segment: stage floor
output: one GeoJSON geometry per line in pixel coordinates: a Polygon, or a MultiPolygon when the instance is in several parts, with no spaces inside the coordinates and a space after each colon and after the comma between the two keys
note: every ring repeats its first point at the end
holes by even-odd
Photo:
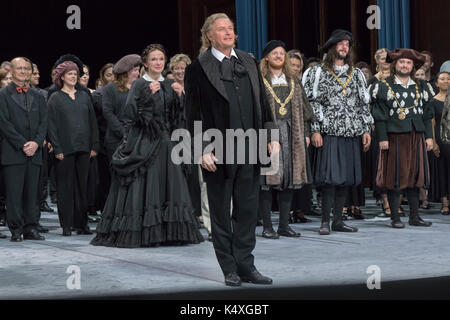
{"type": "MultiPolygon", "coordinates": [[[[226,287],[214,253],[212,243],[206,241],[198,245],[132,249],[97,247],[88,245],[93,236],[77,235],[62,238],[57,214],[42,214],[41,224],[50,228],[45,241],[28,241],[13,243],[9,241],[10,234],[4,226],[0,228],[9,238],[0,240],[0,299],[21,299],[90,298],[140,296],[149,298],[168,297],[172,294],[178,299],[191,299],[191,292],[197,292],[197,297],[208,298],[208,292],[222,292],[224,298],[240,299],[253,297],[243,293],[246,289],[264,292],[267,299],[296,298],[287,294],[283,296],[278,295],[285,288],[302,288],[326,286],[351,286],[368,291],[366,284],[373,271],[368,274],[368,266],[375,266],[379,270],[382,292],[384,283],[400,280],[446,277],[450,276],[450,217],[439,214],[440,204],[434,203],[431,210],[421,210],[422,217],[433,222],[432,227],[424,228],[407,226],[400,230],[390,228],[388,218],[374,218],[380,212],[373,199],[368,199],[363,212],[368,218],[362,221],[348,220],[348,224],[359,227],[359,232],[351,234],[343,233],[333,233],[328,236],[319,236],[317,232],[320,222],[320,217],[310,217],[314,221],[306,224],[291,224],[293,228],[303,235],[299,238],[281,238],[277,241],[261,238],[262,227],[257,228],[257,244],[254,252],[256,265],[260,272],[273,278],[275,283],[270,288],[247,284],[238,289],[226,287]],[[80,272],[73,274],[67,273],[69,266],[76,266],[80,272]],[[79,279],[79,288],[73,279],[79,279]]],[[[401,218],[406,223],[408,218],[401,218]]],[[[95,230],[95,223],[90,227],[95,230]]],[[[206,236],[206,229],[201,232],[206,236]]]]}

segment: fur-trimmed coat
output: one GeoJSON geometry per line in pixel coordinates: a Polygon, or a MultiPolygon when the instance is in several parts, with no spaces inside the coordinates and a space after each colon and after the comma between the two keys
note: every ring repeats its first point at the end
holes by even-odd
{"type": "MultiPolygon", "coordinates": [[[[312,182],[307,180],[311,175],[307,172],[308,168],[306,158],[308,155],[304,137],[310,137],[310,127],[315,118],[310,104],[307,98],[303,87],[300,81],[296,78],[295,83],[295,92],[291,101],[291,105],[292,141],[292,152],[291,152],[293,168],[293,185],[302,185],[312,182]]],[[[266,88],[266,92],[267,96],[275,123],[277,118],[276,114],[276,110],[279,106],[266,88]]],[[[266,185],[279,185],[281,181],[279,170],[275,175],[266,176],[266,185]]]]}

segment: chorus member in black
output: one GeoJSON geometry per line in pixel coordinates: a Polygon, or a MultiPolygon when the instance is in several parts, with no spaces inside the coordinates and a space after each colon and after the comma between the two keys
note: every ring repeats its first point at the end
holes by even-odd
{"type": "Polygon", "coordinates": [[[112,156],[119,144],[125,134],[125,130],[123,124],[123,114],[128,94],[132,84],[139,76],[139,70],[141,63],[141,57],[136,54],[131,54],[121,58],[114,66],[113,71],[115,76],[115,80],[106,85],[103,89],[102,105],[103,115],[106,121],[106,127],[105,144],[108,157],[108,160],[111,161],[112,156]]]}
{"type": "Polygon", "coordinates": [[[369,150],[371,139],[370,134],[373,121],[369,108],[370,97],[367,91],[364,74],[353,65],[352,50],[353,36],[349,31],[339,29],[334,31],[322,49],[327,55],[323,63],[306,70],[303,79],[305,90],[317,120],[312,125],[312,143],[318,149],[314,165],[314,178],[315,184],[321,186],[323,198],[322,203],[322,225],[318,234],[330,234],[329,222],[331,211],[333,207],[333,219],[332,230],[344,232],[356,232],[357,228],[347,226],[342,220],[342,212],[348,188],[362,184],[361,151],[361,140],[364,151],[369,150]]]}
{"type": "Polygon", "coordinates": [[[181,165],[175,164],[170,157],[175,142],[170,141],[172,130],[178,129],[183,121],[183,114],[179,98],[171,86],[174,80],[164,79],[161,74],[166,62],[165,49],[159,44],[151,44],[145,48],[141,57],[146,70],[144,77],[137,80],[131,86],[123,113],[123,120],[125,135],[113,155],[111,160],[112,182],[101,220],[97,227],[97,235],[90,243],[96,245],[132,248],[165,245],[197,244],[203,240],[194,216],[187,185],[181,165]]]}
{"type": "MultiPolygon", "coordinates": [[[[224,138],[226,129],[258,130],[263,128],[276,129],[266,97],[264,85],[255,59],[245,52],[234,49],[235,41],[234,25],[225,13],[209,15],[202,28],[202,47],[200,56],[186,69],[185,83],[187,124],[192,136],[194,132],[194,121],[202,121],[202,127],[204,131],[212,128],[220,130],[224,138]]],[[[204,178],[206,182],[212,226],[212,239],[216,255],[227,285],[240,285],[235,273],[243,280],[264,284],[271,284],[272,280],[259,274],[255,267],[252,252],[256,243],[255,232],[257,217],[260,171],[260,163],[251,165],[248,160],[243,164],[217,164],[214,153],[207,153],[202,156],[201,162],[204,178]],[[230,216],[231,199],[233,203],[233,210],[230,216]]],[[[279,152],[279,142],[271,142],[269,151],[279,152]]],[[[244,155],[248,155],[251,150],[247,149],[244,155]]],[[[260,152],[268,152],[266,148],[260,152]]],[[[226,141],[222,141],[225,147],[226,141]]]]}
{"type": "Polygon", "coordinates": [[[262,213],[264,224],[263,237],[276,239],[279,235],[287,237],[297,237],[301,236],[288,225],[294,190],[298,190],[312,181],[311,172],[307,150],[310,142],[310,127],[313,113],[309,103],[305,103],[306,98],[300,80],[296,77],[286,53],[285,44],[278,40],[272,40],[265,47],[263,51],[263,57],[260,63],[260,69],[265,87],[265,92],[270,105],[272,114],[279,129],[281,149],[280,156],[280,164],[278,170],[275,174],[263,177],[261,185],[259,208],[262,213]],[[272,198],[272,189],[277,193],[280,212],[279,224],[277,233],[273,230],[271,218],[272,198]]]}
{"type": "Polygon", "coordinates": [[[13,81],[6,87],[0,90],[0,128],[3,138],[1,142],[1,162],[4,174],[6,192],[7,220],[8,226],[12,234],[12,241],[22,241],[22,233],[25,239],[45,240],[36,230],[38,222],[37,202],[39,174],[42,163],[42,148],[47,130],[47,109],[44,96],[34,89],[24,86],[31,68],[24,59],[20,57],[12,60],[13,67],[12,72],[13,81]]]}
{"type": "Polygon", "coordinates": [[[57,160],[56,165],[56,177],[58,201],[58,213],[61,226],[63,230],[63,235],[70,235],[71,228],[76,228],[80,234],[90,234],[87,216],[87,186],[90,158],[96,156],[98,148],[98,129],[95,114],[90,96],[86,91],[76,89],[79,71],[77,65],[71,61],[65,61],[56,67],[56,72],[53,80],[56,86],[61,89],[51,95],[48,102],[49,112],[49,136],[54,149],[54,153],[57,160]]]}
{"type": "Polygon", "coordinates": [[[441,213],[445,215],[449,215],[450,177],[450,145],[443,142],[441,138],[441,126],[443,122],[442,119],[446,119],[443,116],[445,97],[446,97],[450,81],[450,73],[442,71],[438,74],[436,80],[436,85],[440,92],[432,99],[429,106],[434,111],[433,126],[433,148],[432,152],[429,152],[430,168],[430,176],[431,182],[429,195],[431,200],[435,202],[442,202],[441,213]]]}

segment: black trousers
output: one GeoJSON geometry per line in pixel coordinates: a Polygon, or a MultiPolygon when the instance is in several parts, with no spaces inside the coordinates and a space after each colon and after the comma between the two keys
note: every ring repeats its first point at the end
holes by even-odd
{"type": "Polygon", "coordinates": [[[59,218],[61,227],[69,228],[72,227],[81,229],[85,227],[88,221],[87,214],[87,185],[90,161],[90,155],[86,152],[81,152],[65,156],[63,160],[57,160],[56,165],[57,196],[58,200],[57,205],[59,218]]]}
{"type": "MultiPolygon", "coordinates": [[[[280,216],[278,229],[284,229],[288,228],[289,218],[291,206],[292,204],[293,190],[287,189],[282,191],[274,190],[278,199],[279,208],[280,216]]],[[[264,229],[272,229],[273,227],[271,219],[271,212],[273,195],[272,194],[272,189],[267,191],[260,191],[259,202],[259,212],[263,219],[264,229]]]]}
{"type": "Polygon", "coordinates": [[[32,163],[32,159],[28,159],[25,164],[4,166],[3,168],[6,193],[7,219],[9,229],[13,233],[26,233],[37,226],[39,215],[37,204],[38,188],[40,166],[32,163]]]}
{"type": "Polygon", "coordinates": [[[259,172],[254,165],[233,165],[232,178],[219,182],[209,179],[206,180],[208,197],[211,219],[211,223],[213,244],[218,261],[224,275],[233,272],[237,272],[242,275],[247,274],[255,270],[252,252],[256,243],[255,228],[256,230],[259,187],[259,172]],[[230,207],[231,199],[233,199],[233,211],[230,217],[230,207]]]}

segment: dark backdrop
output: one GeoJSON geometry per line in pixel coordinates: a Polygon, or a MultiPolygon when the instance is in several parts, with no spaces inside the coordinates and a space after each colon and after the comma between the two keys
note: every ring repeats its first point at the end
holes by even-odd
{"type": "Polygon", "coordinates": [[[160,43],[164,45],[169,57],[178,52],[178,17],[177,0],[151,1],[126,0],[118,2],[109,0],[82,1],[67,0],[49,1],[2,1],[0,6],[1,10],[0,27],[2,31],[1,42],[0,61],[9,60],[17,56],[26,56],[39,66],[41,77],[40,87],[46,87],[51,83],[50,76],[51,68],[58,57],[66,53],[73,53],[91,68],[89,87],[93,88],[100,69],[104,64],[110,62],[114,63],[124,55],[132,53],[140,54],[145,46],[151,43],[160,43]],[[81,30],[69,30],[65,24],[70,14],[66,13],[67,7],[73,4],[78,5],[81,10],[81,30]]]}

